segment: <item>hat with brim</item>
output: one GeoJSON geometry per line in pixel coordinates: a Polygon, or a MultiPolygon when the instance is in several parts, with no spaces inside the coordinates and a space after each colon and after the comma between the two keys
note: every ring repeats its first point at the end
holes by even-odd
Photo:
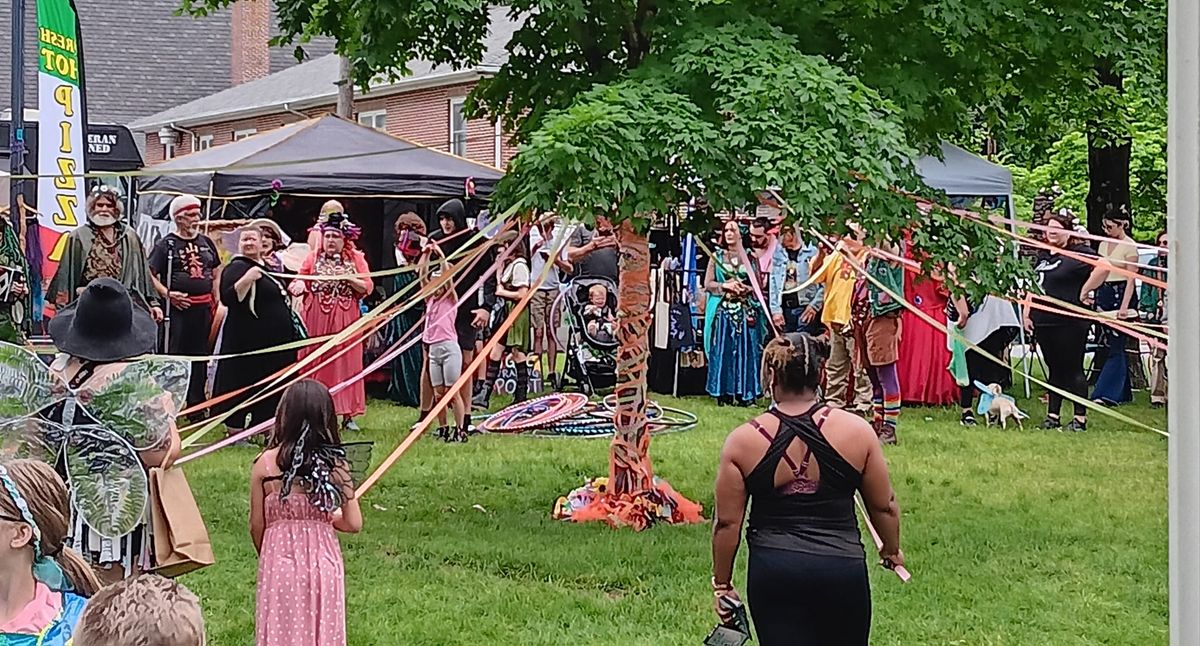
{"type": "Polygon", "coordinates": [[[91,282],[77,300],[52,318],[48,326],[49,333],[59,351],[88,361],[115,362],[154,352],[158,336],[158,328],[148,311],[136,306],[124,285],[110,278],[100,278],[91,282]]]}

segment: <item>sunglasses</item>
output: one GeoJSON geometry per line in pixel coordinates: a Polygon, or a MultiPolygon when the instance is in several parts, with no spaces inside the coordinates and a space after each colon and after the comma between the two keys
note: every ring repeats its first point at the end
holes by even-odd
{"type": "Polygon", "coordinates": [[[24,524],[27,522],[23,519],[4,515],[0,515],[0,521],[6,521],[20,523],[24,524]]]}

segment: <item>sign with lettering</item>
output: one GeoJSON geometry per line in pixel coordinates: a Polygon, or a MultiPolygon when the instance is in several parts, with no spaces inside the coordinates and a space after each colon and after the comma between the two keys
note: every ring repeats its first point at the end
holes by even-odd
{"type": "Polygon", "coordinates": [[[77,14],[72,0],[37,0],[38,53],[39,136],[38,147],[38,211],[43,254],[42,277],[52,276],[65,248],[66,234],[85,220],[85,138],[83,104],[84,83],[79,42],[77,14]]]}

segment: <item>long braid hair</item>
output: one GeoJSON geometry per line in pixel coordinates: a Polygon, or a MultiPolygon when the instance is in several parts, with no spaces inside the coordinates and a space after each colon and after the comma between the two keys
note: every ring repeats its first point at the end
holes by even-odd
{"type": "MultiPolygon", "coordinates": [[[[40,548],[43,555],[54,560],[62,570],[75,592],[84,597],[91,597],[101,586],[93,569],[79,554],[65,545],[71,525],[71,510],[68,490],[63,480],[51,466],[35,460],[22,459],[3,462],[2,465],[24,501],[40,535],[40,548]]],[[[0,515],[18,518],[23,516],[22,511],[10,494],[0,487],[0,515]]]]}

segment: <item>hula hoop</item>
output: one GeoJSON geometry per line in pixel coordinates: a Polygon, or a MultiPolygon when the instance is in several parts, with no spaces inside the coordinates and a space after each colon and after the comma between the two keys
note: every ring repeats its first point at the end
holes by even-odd
{"type": "Polygon", "coordinates": [[[556,393],[509,406],[480,423],[480,429],[492,433],[514,433],[552,424],[576,414],[589,404],[587,396],[577,393],[556,393]]]}

